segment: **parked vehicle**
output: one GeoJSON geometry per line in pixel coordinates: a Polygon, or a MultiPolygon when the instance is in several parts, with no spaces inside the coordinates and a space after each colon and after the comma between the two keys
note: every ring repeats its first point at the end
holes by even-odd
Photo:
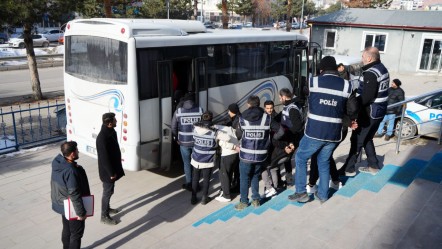
{"type": "MultiPolygon", "coordinates": [[[[416,135],[420,135],[438,138],[441,127],[442,117],[442,93],[440,93],[435,95],[416,100],[408,103],[405,111],[405,115],[403,120],[403,124],[401,138],[410,138],[416,135]]],[[[395,135],[398,136],[400,122],[397,121],[395,135]]],[[[401,119],[398,117],[398,121],[401,119]]]]}
{"type": "MultiPolygon", "coordinates": [[[[49,46],[49,42],[46,37],[45,37],[40,34],[35,34],[37,35],[32,35],[33,43],[34,46],[36,47],[40,46],[43,47],[47,47],[49,46]]],[[[10,47],[21,48],[25,48],[25,44],[23,35],[22,35],[17,38],[10,38],[8,43],[10,47]]]]}
{"type": "Polygon", "coordinates": [[[7,43],[8,39],[8,35],[5,33],[0,33],[0,44],[2,44],[7,43]]]}
{"type": "Polygon", "coordinates": [[[58,29],[55,29],[51,30],[46,30],[40,34],[47,38],[50,42],[57,42],[59,38],[63,36],[63,31],[62,31],[58,29]]]}

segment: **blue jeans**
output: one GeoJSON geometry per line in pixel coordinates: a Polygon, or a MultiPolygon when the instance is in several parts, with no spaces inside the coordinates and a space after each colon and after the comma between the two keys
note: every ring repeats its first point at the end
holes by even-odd
{"type": "Polygon", "coordinates": [[[295,176],[296,193],[306,193],[307,175],[307,161],[314,153],[318,152],[317,158],[319,175],[318,192],[318,197],[324,201],[328,199],[328,194],[330,175],[329,171],[330,167],[330,157],[338,144],[338,142],[332,142],[322,141],[314,139],[304,136],[301,140],[295,156],[296,169],[295,176]]]}
{"type": "Polygon", "coordinates": [[[249,191],[249,181],[251,182],[252,196],[252,200],[260,200],[259,189],[259,177],[261,173],[261,167],[262,167],[261,163],[248,163],[240,161],[239,167],[240,175],[240,202],[245,203],[249,203],[248,195],[249,191]]]}
{"type": "Polygon", "coordinates": [[[182,146],[180,144],[180,150],[183,162],[184,170],[186,181],[187,184],[191,184],[192,182],[192,170],[191,161],[192,147],[182,146]]]}
{"type": "Polygon", "coordinates": [[[386,121],[387,123],[387,128],[386,135],[388,136],[392,136],[394,129],[395,114],[386,114],[381,122],[377,131],[378,134],[383,134],[383,129],[385,125],[386,121]]]}

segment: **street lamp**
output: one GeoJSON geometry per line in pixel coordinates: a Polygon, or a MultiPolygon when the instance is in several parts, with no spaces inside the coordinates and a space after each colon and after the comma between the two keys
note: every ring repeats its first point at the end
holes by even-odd
{"type": "Polygon", "coordinates": [[[167,19],[169,19],[170,5],[170,0],[167,0],[167,19]]]}
{"type": "Polygon", "coordinates": [[[300,32],[302,35],[302,29],[304,20],[303,17],[304,4],[304,0],[302,2],[301,17],[300,28],[300,32]]]}
{"type": "Polygon", "coordinates": [[[201,1],[201,22],[204,23],[203,11],[203,7],[204,1],[201,1]]]}

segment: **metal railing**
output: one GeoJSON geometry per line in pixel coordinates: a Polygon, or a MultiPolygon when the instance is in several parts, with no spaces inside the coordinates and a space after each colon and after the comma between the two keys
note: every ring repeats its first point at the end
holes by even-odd
{"type": "MultiPolygon", "coordinates": [[[[402,140],[406,140],[411,139],[416,137],[416,134],[412,134],[412,136],[405,138],[402,137],[402,133],[404,126],[404,118],[408,118],[406,112],[407,104],[414,101],[419,100],[442,93],[442,90],[437,90],[435,91],[429,92],[421,95],[406,99],[406,100],[393,104],[388,106],[387,109],[389,109],[397,107],[402,106],[402,111],[400,116],[400,120],[398,123],[399,127],[395,130],[395,134],[397,134],[396,153],[399,153],[400,144],[402,140]]],[[[437,118],[432,119],[418,123],[411,124],[412,126],[420,126],[420,125],[431,122],[441,122],[438,137],[438,144],[441,145],[442,129],[442,118],[437,118]]],[[[437,106],[428,107],[413,113],[417,113],[438,107],[441,105],[435,105],[437,106]]],[[[423,134],[421,133],[417,136],[427,135],[429,134],[423,134]]],[[[395,117],[399,119],[399,116],[395,117]]],[[[416,127],[416,131],[418,131],[417,127],[416,127]]]]}
{"type": "MultiPolygon", "coordinates": [[[[0,71],[16,70],[21,69],[28,69],[29,67],[27,60],[27,56],[10,56],[6,57],[1,57],[0,60],[0,71]],[[5,63],[8,61],[19,61],[23,63],[9,65],[11,64],[5,63]]],[[[36,55],[36,58],[38,67],[54,67],[63,66],[63,54],[48,54],[46,55],[36,55]]]]}
{"type": "Polygon", "coordinates": [[[32,104],[24,104],[16,106],[4,107],[0,107],[0,154],[7,153],[25,146],[29,146],[40,145],[66,139],[65,129],[66,123],[66,114],[64,101],[57,101],[50,103],[48,100],[47,102],[32,104]]]}

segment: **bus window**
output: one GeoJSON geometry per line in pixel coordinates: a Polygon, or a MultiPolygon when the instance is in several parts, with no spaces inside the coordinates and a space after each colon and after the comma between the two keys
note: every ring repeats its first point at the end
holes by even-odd
{"type": "Polygon", "coordinates": [[[160,61],[162,58],[159,49],[149,49],[147,50],[139,50],[137,54],[137,63],[139,96],[140,101],[141,100],[149,99],[158,97],[157,74],[157,61],[160,61]]]}
{"type": "Polygon", "coordinates": [[[74,76],[91,82],[109,84],[127,84],[127,43],[107,38],[84,36],[68,36],[65,41],[66,51],[65,61],[66,73],[70,74],[74,76]],[[106,61],[106,63],[101,62],[106,61]]]}

